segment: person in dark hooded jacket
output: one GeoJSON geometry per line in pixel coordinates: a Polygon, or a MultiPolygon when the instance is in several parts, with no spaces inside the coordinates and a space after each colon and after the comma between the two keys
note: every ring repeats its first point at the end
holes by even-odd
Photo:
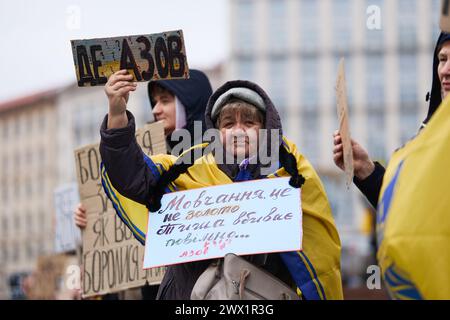
{"type": "MultiPolygon", "coordinates": [[[[189,79],[175,80],[158,80],[149,82],[147,88],[153,114],[156,121],[163,121],[164,125],[166,139],[169,152],[179,141],[174,137],[174,133],[180,129],[186,129],[192,139],[186,146],[191,146],[201,142],[205,127],[203,120],[205,110],[208,100],[212,93],[212,89],[209,81],[207,77],[203,72],[191,68],[189,72],[190,76],[189,79]],[[194,125],[196,121],[202,123],[201,130],[194,130],[194,125]]],[[[182,149],[177,153],[182,153],[182,149]]]]}
{"type": "MultiPolygon", "coordinates": [[[[429,101],[429,107],[427,115],[419,130],[425,127],[441,103],[443,99],[450,91],[450,64],[446,62],[450,60],[450,34],[442,32],[438,38],[433,58],[433,76],[431,93],[426,94],[429,101]]],[[[355,175],[353,179],[354,183],[364,195],[376,210],[380,193],[382,185],[385,169],[380,163],[372,161],[369,156],[367,151],[358,143],[352,139],[352,145],[355,175]]],[[[333,152],[335,164],[344,171],[343,160],[343,147],[341,137],[337,130],[334,134],[334,147],[333,152]]]]}
{"type": "MultiPolygon", "coordinates": [[[[219,162],[216,153],[206,150],[205,144],[195,146],[180,157],[169,155],[158,155],[147,157],[136,142],[134,116],[126,108],[127,95],[134,88],[125,74],[116,73],[109,80],[105,89],[109,99],[109,113],[105,117],[100,130],[101,136],[100,151],[102,158],[102,182],[106,193],[113,202],[117,213],[141,243],[145,243],[148,212],[158,210],[164,193],[225,184],[241,181],[273,178],[283,176],[291,177],[289,184],[294,187],[301,187],[301,201],[303,228],[302,251],[245,256],[249,260],[263,268],[294,289],[304,299],[343,299],[340,266],[340,240],[323,185],[310,163],[282,133],[281,121],[274,105],[263,89],[249,81],[229,81],[215,91],[209,100],[205,115],[205,122],[208,129],[218,129],[224,149],[229,151],[230,145],[226,129],[236,130],[250,139],[249,131],[264,129],[277,131],[277,136],[267,136],[265,141],[258,141],[257,146],[278,142],[279,160],[268,166],[272,171],[268,173],[262,168],[267,164],[250,162],[251,157],[245,152],[246,159],[240,163],[219,162]],[[191,156],[198,148],[205,148],[202,156],[186,165],[183,158],[191,156]]],[[[210,259],[169,266],[159,288],[158,299],[190,299],[195,282],[210,264],[210,259]]],[[[242,145],[236,142],[236,148],[242,151],[242,145]]]]}

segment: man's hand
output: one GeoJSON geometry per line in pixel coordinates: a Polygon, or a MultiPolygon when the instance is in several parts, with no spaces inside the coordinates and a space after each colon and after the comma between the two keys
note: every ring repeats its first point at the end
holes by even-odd
{"type": "Polygon", "coordinates": [[[121,70],[116,72],[109,77],[108,81],[105,86],[105,92],[108,98],[109,102],[108,124],[108,128],[122,128],[126,126],[128,122],[126,111],[127,103],[129,98],[129,94],[131,91],[135,91],[137,86],[136,82],[133,82],[133,76],[129,74],[127,70],[121,70]]]}
{"type": "Polygon", "coordinates": [[[86,209],[83,205],[82,203],[79,203],[74,212],[74,220],[77,227],[81,229],[85,229],[87,225],[87,216],[86,209]]]}
{"type": "MultiPolygon", "coordinates": [[[[369,176],[375,169],[375,165],[373,161],[369,157],[368,153],[362,146],[352,139],[351,140],[352,149],[353,153],[354,171],[355,176],[361,180],[363,180],[369,176]]],[[[334,139],[333,159],[336,165],[342,170],[344,170],[343,151],[343,146],[341,137],[339,132],[335,131],[333,135],[334,139]]]]}

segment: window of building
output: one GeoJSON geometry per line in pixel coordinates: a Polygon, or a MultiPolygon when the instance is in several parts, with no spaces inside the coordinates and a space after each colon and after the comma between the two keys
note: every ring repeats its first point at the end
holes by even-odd
{"type": "Polygon", "coordinates": [[[420,125],[417,113],[413,110],[407,111],[409,110],[401,112],[399,121],[400,137],[400,144],[403,145],[408,141],[412,139],[417,133],[420,126],[420,125]]]}
{"type": "Polygon", "coordinates": [[[41,132],[45,132],[47,128],[46,127],[47,123],[46,119],[46,115],[45,111],[40,111],[38,117],[38,121],[39,127],[38,125],[39,130],[37,131],[41,132]]]}
{"type": "Polygon", "coordinates": [[[366,85],[367,117],[368,150],[372,159],[383,161],[386,159],[385,131],[386,133],[385,110],[384,71],[384,59],[382,55],[368,55],[366,61],[366,85]]]}
{"type": "Polygon", "coordinates": [[[283,118],[285,112],[287,99],[286,100],[287,86],[287,82],[286,78],[287,74],[286,66],[286,60],[282,58],[275,58],[270,61],[270,68],[269,66],[270,74],[269,76],[270,80],[270,86],[269,93],[270,97],[278,111],[283,118]]]}
{"type": "Polygon", "coordinates": [[[310,111],[303,111],[301,117],[301,130],[298,131],[302,133],[303,147],[303,153],[309,161],[314,165],[316,165],[319,159],[320,143],[319,139],[320,135],[320,119],[318,110],[312,110],[310,111]]]}
{"type": "Polygon", "coordinates": [[[9,255],[10,249],[8,245],[6,244],[7,245],[3,245],[2,248],[3,256],[2,261],[4,264],[8,264],[9,262],[9,257],[10,259],[9,255]]]}
{"type": "Polygon", "coordinates": [[[300,0],[300,16],[299,20],[300,28],[299,36],[300,34],[300,51],[313,51],[317,50],[319,42],[319,7],[318,9],[319,2],[316,0],[300,0]]]}
{"type": "Polygon", "coordinates": [[[16,139],[20,137],[21,135],[21,134],[20,117],[20,116],[16,118],[13,124],[14,124],[14,134],[16,139]]]}
{"type": "Polygon", "coordinates": [[[287,18],[287,0],[270,0],[269,19],[269,30],[270,44],[270,48],[273,52],[280,53],[285,52],[287,45],[287,24],[286,26],[287,18]]]}
{"type": "Polygon", "coordinates": [[[3,236],[7,236],[9,233],[9,222],[8,217],[4,216],[2,218],[2,234],[3,236]]]}
{"type": "Polygon", "coordinates": [[[254,75],[255,69],[254,71],[255,66],[255,62],[253,58],[242,58],[238,60],[238,67],[237,65],[238,71],[238,78],[240,79],[254,81],[255,79],[254,75]]]}
{"type": "Polygon", "coordinates": [[[237,42],[236,44],[236,48],[240,53],[251,52],[254,47],[254,34],[253,30],[254,26],[254,21],[255,1],[249,0],[239,0],[237,3],[237,8],[236,29],[236,33],[235,38],[237,42]]]}
{"type": "Polygon", "coordinates": [[[434,47],[438,39],[440,32],[439,20],[440,18],[441,0],[431,0],[431,19],[432,23],[431,32],[431,39],[430,37],[431,42],[431,46],[434,47]]]}
{"type": "Polygon", "coordinates": [[[44,232],[47,228],[47,223],[45,213],[45,211],[41,209],[39,212],[39,217],[38,215],[39,223],[39,232],[43,234],[44,232]]]}
{"type": "Polygon", "coordinates": [[[368,141],[367,145],[369,154],[371,159],[379,161],[386,161],[386,150],[385,135],[386,131],[385,114],[383,111],[375,109],[367,109],[367,127],[368,141]]]}
{"type": "Polygon", "coordinates": [[[79,110],[82,108],[80,107],[79,106],[74,109],[78,110],[74,112],[73,115],[73,120],[72,127],[74,131],[74,134],[75,146],[80,146],[82,141],[82,121],[79,110]]]}
{"type": "Polygon", "coordinates": [[[301,60],[301,74],[300,78],[301,84],[301,96],[302,98],[301,105],[304,110],[311,111],[318,109],[319,99],[319,68],[318,59],[314,57],[309,58],[305,58],[301,60]]]}
{"type": "Polygon", "coordinates": [[[14,262],[18,262],[19,260],[19,255],[20,247],[18,243],[14,243],[12,247],[11,256],[11,260],[14,262]]]}
{"type": "Polygon", "coordinates": [[[366,61],[366,92],[367,96],[366,99],[368,107],[372,108],[383,109],[385,104],[384,79],[384,59],[382,55],[368,55],[366,61]]]}
{"type": "Polygon", "coordinates": [[[400,95],[399,122],[401,144],[403,144],[414,136],[420,126],[418,119],[419,108],[418,107],[419,103],[418,98],[418,93],[416,80],[418,75],[417,70],[417,56],[413,54],[403,54],[399,56],[399,67],[400,95]]]}
{"type": "Polygon", "coordinates": [[[2,126],[2,134],[3,140],[6,144],[6,142],[9,137],[9,128],[8,123],[7,121],[3,121],[2,126]]]}
{"type": "Polygon", "coordinates": [[[334,33],[333,38],[334,44],[334,48],[339,51],[347,51],[350,49],[352,37],[352,12],[351,0],[332,0],[333,10],[333,29],[334,33]]]}
{"type": "Polygon", "coordinates": [[[345,183],[343,180],[328,176],[322,175],[320,177],[326,191],[330,204],[330,206],[338,228],[342,227],[346,227],[348,228],[353,226],[353,212],[352,197],[350,192],[341,192],[345,187],[345,183]]]}
{"type": "Polygon", "coordinates": [[[417,0],[398,0],[398,41],[400,48],[405,49],[412,49],[416,47],[417,43],[417,0]]]}
{"type": "Polygon", "coordinates": [[[1,193],[2,195],[2,201],[4,205],[8,200],[8,188],[5,181],[7,180],[4,180],[0,183],[2,183],[2,189],[1,187],[2,191],[1,193]]]}
{"type": "Polygon", "coordinates": [[[398,64],[399,68],[400,94],[400,101],[401,109],[408,109],[412,107],[417,106],[418,101],[417,78],[417,56],[414,54],[402,54],[399,56],[399,60],[398,64]]]}
{"type": "Polygon", "coordinates": [[[383,12],[384,0],[366,0],[366,9],[372,6],[376,6],[380,11],[380,15],[381,19],[380,24],[380,29],[376,28],[369,29],[365,25],[366,35],[366,48],[371,51],[379,51],[383,50],[384,33],[383,22],[383,16],[384,18],[383,12]]]}

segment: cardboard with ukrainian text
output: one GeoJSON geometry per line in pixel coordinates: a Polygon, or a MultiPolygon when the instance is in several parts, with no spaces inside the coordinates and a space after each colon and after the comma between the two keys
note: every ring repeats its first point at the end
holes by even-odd
{"type": "MultiPolygon", "coordinates": [[[[100,167],[101,160],[98,143],[75,149],[75,157],[80,200],[87,209],[87,225],[82,234],[83,246],[82,262],[83,266],[82,279],[83,297],[107,294],[142,286],[148,281],[149,284],[159,284],[164,274],[165,268],[144,270],[142,265],[144,254],[144,247],[133,236],[131,232],[121,220],[116,213],[111,202],[103,190],[100,167]]],[[[166,153],[163,123],[160,122],[145,125],[142,129],[136,131],[136,138],[144,153],[148,155],[166,153]]]]}
{"type": "Polygon", "coordinates": [[[104,85],[111,74],[126,68],[134,77],[134,81],[142,81],[190,78],[182,29],[153,34],[90,39],[71,40],[72,51],[78,86],[80,87],[104,85]]]}
{"type": "Polygon", "coordinates": [[[228,253],[243,255],[279,252],[299,251],[302,247],[302,228],[301,189],[292,188],[289,184],[289,178],[273,178],[254,181],[242,182],[169,193],[163,196],[161,209],[156,212],[150,212],[148,222],[144,264],[144,268],[151,268],[164,265],[170,265],[224,257],[228,253]]]}

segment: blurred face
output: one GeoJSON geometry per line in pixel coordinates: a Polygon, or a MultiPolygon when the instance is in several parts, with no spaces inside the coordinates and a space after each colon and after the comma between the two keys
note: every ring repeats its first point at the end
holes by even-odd
{"type": "Polygon", "coordinates": [[[263,126],[263,118],[260,112],[254,106],[246,107],[244,109],[232,107],[226,104],[223,108],[219,116],[218,125],[221,135],[221,141],[227,152],[237,158],[242,159],[250,157],[257,154],[258,148],[258,132],[263,126]]]}
{"type": "Polygon", "coordinates": [[[441,86],[442,99],[443,98],[445,98],[450,91],[450,42],[445,42],[438,54],[439,63],[438,68],[438,73],[441,86]]]}
{"type": "Polygon", "coordinates": [[[157,121],[163,121],[164,128],[166,137],[174,131],[176,127],[176,113],[175,96],[168,91],[160,87],[155,87],[152,91],[152,98],[154,102],[152,113],[157,121]]]}

